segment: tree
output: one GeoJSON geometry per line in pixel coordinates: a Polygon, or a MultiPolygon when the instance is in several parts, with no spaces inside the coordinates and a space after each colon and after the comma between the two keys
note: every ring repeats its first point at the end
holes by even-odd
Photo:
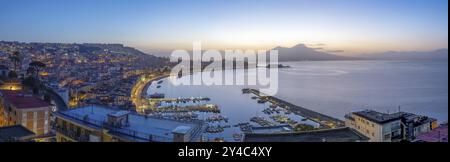
{"type": "Polygon", "coordinates": [[[16,72],[14,71],[10,71],[8,74],[8,78],[17,78],[18,76],[16,72]]]}
{"type": "Polygon", "coordinates": [[[9,54],[9,59],[12,60],[10,61],[14,63],[14,71],[17,71],[17,69],[20,64],[22,60],[22,59],[19,52],[18,51],[14,51],[10,56],[9,54]]]}
{"type": "Polygon", "coordinates": [[[46,69],[46,64],[43,63],[38,61],[34,61],[29,64],[29,69],[28,67],[27,73],[34,74],[36,79],[40,80],[39,79],[39,74],[45,67],[46,69]]]}

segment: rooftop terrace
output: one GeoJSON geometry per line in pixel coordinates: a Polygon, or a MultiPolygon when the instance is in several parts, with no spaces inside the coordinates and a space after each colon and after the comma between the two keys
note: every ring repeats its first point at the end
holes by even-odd
{"type": "Polygon", "coordinates": [[[189,132],[194,134],[193,138],[197,137],[202,127],[202,123],[194,121],[190,122],[180,121],[150,117],[145,116],[134,113],[130,113],[128,117],[129,122],[127,126],[121,127],[112,127],[105,125],[108,115],[115,114],[113,115],[121,114],[125,114],[121,111],[101,106],[89,106],[56,113],[56,115],[93,128],[98,129],[108,127],[111,134],[135,141],[146,141],[169,142],[173,141],[173,136],[172,131],[181,129],[190,128],[189,130],[185,130],[185,132],[189,132]]]}
{"type": "Polygon", "coordinates": [[[366,118],[366,119],[371,121],[377,123],[381,124],[396,120],[400,119],[400,118],[402,115],[402,113],[397,113],[391,114],[383,113],[371,110],[364,110],[366,111],[362,111],[354,112],[354,114],[358,115],[358,116],[366,118]]]}
{"type": "Polygon", "coordinates": [[[430,132],[419,135],[417,137],[415,141],[428,142],[448,142],[448,124],[445,124],[438,127],[439,128],[434,129],[430,132]]]}

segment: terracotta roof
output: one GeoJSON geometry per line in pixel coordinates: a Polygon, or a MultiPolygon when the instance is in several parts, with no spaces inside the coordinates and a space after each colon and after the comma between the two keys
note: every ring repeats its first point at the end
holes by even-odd
{"type": "Polygon", "coordinates": [[[23,91],[14,91],[4,90],[0,90],[0,96],[4,98],[8,103],[19,109],[29,109],[34,108],[47,107],[52,105],[42,100],[23,91]]]}
{"type": "Polygon", "coordinates": [[[441,126],[427,133],[421,134],[417,136],[416,140],[420,141],[429,142],[448,142],[448,124],[444,124],[446,125],[441,125],[441,126]]]}

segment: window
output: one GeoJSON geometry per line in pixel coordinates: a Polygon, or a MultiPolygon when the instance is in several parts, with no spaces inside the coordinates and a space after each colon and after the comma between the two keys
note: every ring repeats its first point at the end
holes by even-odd
{"type": "Polygon", "coordinates": [[[393,137],[400,136],[400,131],[393,131],[392,134],[393,137]]]}
{"type": "Polygon", "coordinates": [[[372,137],[375,137],[375,135],[372,131],[372,137]]]}

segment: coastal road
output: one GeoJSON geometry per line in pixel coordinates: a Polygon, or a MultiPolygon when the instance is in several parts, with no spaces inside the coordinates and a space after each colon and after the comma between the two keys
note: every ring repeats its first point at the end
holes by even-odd
{"type": "Polygon", "coordinates": [[[148,85],[149,87],[149,83],[169,76],[170,73],[169,72],[166,72],[162,73],[154,73],[147,75],[141,76],[133,87],[131,91],[131,98],[132,102],[136,107],[136,111],[139,112],[143,112],[144,109],[148,108],[148,102],[146,102],[146,100],[143,96],[143,92],[145,95],[148,85]]]}

